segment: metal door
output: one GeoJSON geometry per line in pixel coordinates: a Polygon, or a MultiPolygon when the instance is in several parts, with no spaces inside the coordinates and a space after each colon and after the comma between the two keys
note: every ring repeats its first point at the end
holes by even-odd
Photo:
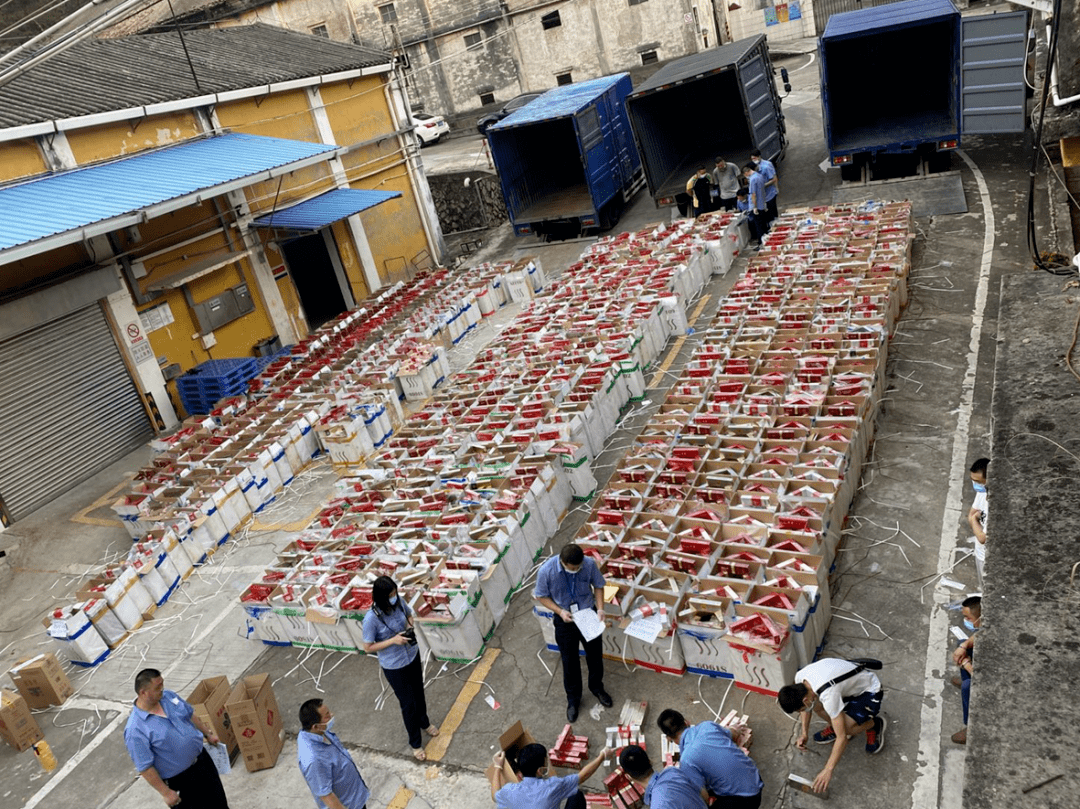
{"type": "Polygon", "coordinates": [[[961,17],[961,131],[963,135],[980,134],[1017,133],[1024,131],[1026,124],[1026,94],[1024,80],[1028,11],[961,17]]]}
{"type": "Polygon", "coordinates": [[[775,162],[783,153],[784,141],[774,82],[771,72],[771,67],[763,50],[764,46],[758,46],[738,65],[739,79],[743,88],[747,109],[751,140],[766,159],[775,162]]]}
{"type": "Polygon", "coordinates": [[[117,460],[149,438],[154,430],[99,304],[94,304],[0,342],[0,493],[11,519],[20,519],[117,460]]]}
{"type": "Polygon", "coordinates": [[[576,119],[584,157],[585,180],[597,211],[608,200],[614,195],[616,189],[614,173],[610,167],[612,156],[605,136],[611,125],[609,121],[601,121],[598,105],[594,103],[577,114],[576,119]]]}

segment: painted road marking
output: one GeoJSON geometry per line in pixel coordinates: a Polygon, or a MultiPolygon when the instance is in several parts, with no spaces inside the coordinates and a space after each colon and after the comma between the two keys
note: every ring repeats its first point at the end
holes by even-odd
{"type": "MultiPolygon", "coordinates": [[[[676,340],[668,354],[648,384],[648,388],[655,388],[663,376],[668,370],[674,361],[686,340],[687,335],[681,335],[676,340]]],[[[706,304],[711,299],[711,294],[706,294],[699,302],[688,321],[688,325],[692,327],[696,322],[706,304]]]]}
{"type": "MultiPolygon", "coordinates": [[[[984,219],[984,235],[981,266],[974,304],[966,367],[953,444],[947,496],[940,535],[942,539],[938,559],[938,576],[948,572],[957,545],[958,529],[962,515],[963,494],[967,479],[967,457],[979,354],[994,246],[995,218],[987,185],[980,169],[961,149],[958,153],[972,171],[979,189],[984,219]]],[[[924,695],[922,700],[918,762],[911,803],[912,807],[935,807],[939,805],[941,768],[941,729],[945,681],[941,674],[941,646],[947,636],[949,621],[947,606],[951,596],[934,588],[934,601],[931,608],[924,674],[924,695]]]]}
{"type": "Polygon", "coordinates": [[[120,524],[119,518],[107,519],[88,516],[89,512],[110,505],[112,500],[123,488],[127,487],[134,477],[134,473],[126,474],[122,481],[91,504],[70,517],[68,521],[104,527],[116,527],[120,524]]]}
{"type": "Polygon", "coordinates": [[[425,750],[428,761],[440,761],[446,754],[454,733],[460,725],[470,704],[479,692],[501,650],[497,648],[489,648],[485,652],[480,661],[463,686],[440,728],[440,735],[429,742],[425,750]]]}
{"type": "Polygon", "coordinates": [[[405,809],[411,799],[415,796],[415,792],[402,785],[394,796],[387,805],[387,809],[405,809]]]}

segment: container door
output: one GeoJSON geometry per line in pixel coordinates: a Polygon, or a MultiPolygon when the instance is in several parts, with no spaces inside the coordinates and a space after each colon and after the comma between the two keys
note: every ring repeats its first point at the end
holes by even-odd
{"type": "Polygon", "coordinates": [[[100,305],[96,303],[0,342],[0,367],[5,371],[0,389],[0,495],[12,520],[19,520],[120,458],[152,437],[153,429],[100,305]]]}
{"type": "Polygon", "coordinates": [[[782,154],[784,143],[774,81],[771,72],[771,65],[763,46],[755,48],[739,66],[739,76],[743,89],[752,143],[759,149],[765,158],[775,162],[782,154]]]}
{"type": "Polygon", "coordinates": [[[586,181],[594,204],[597,210],[614,195],[616,188],[613,175],[618,173],[618,166],[612,166],[613,157],[605,136],[605,128],[610,128],[610,121],[605,122],[601,117],[597,104],[593,104],[577,114],[577,124],[584,162],[586,181]]]}
{"type": "Polygon", "coordinates": [[[961,18],[961,132],[966,135],[977,134],[1019,133],[1025,130],[1025,88],[1024,79],[1028,11],[1013,12],[961,18]]]}

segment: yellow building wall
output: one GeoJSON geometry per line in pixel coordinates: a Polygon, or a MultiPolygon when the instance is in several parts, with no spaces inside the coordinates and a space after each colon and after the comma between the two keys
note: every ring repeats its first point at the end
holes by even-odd
{"type": "Polygon", "coordinates": [[[350,82],[338,82],[322,86],[321,96],[338,145],[352,145],[382,139],[343,156],[342,160],[351,188],[397,191],[403,196],[374,207],[360,214],[381,281],[393,283],[406,277],[408,264],[420,262],[427,254],[427,242],[418,205],[407,174],[406,157],[397,137],[384,137],[395,129],[384,91],[386,76],[378,75],[350,82]]]}
{"type": "Polygon", "coordinates": [[[188,111],[178,111],[140,120],[102,124],[95,127],[69,130],[66,134],[69,145],[76,160],[80,165],[178,143],[198,136],[201,132],[196,116],[188,111]]]}
{"type": "Polygon", "coordinates": [[[40,150],[33,139],[26,139],[0,143],[0,183],[34,175],[44,173],[48,167],[40,150]]]}

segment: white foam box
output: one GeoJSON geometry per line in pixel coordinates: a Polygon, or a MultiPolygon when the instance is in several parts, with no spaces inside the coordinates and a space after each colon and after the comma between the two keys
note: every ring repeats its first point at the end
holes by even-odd
{"type": "MultiPolygon", "coordinates": [[[[736,684],[739,688],[774,697],[783,685],[792,683],[799,666],[786,615],[779,613],[768,617],[788,632],[779,649],[727,634],[724,638],[730,649],[730,663],[736,684]]],[[[760,610],[746,605],[735,605],[736,618],[746,617],[760,610]]]]}

